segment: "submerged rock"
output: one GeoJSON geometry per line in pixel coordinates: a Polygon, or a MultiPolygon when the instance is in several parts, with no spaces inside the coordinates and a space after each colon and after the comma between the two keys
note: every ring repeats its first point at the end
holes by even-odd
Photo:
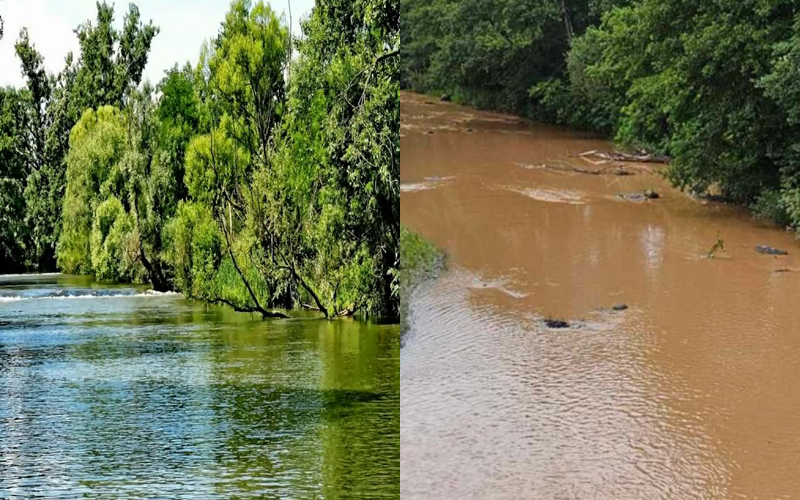
{"type": "Polygon", "coordinates": [[[646,190],[640,193],[618,193],[617,197],[628,201],[641,202],[649,200],[661,198],[657,192],[650,190],[646,190]]]}
{"type": "Polygon", "coordinates": [[[622,311],[628,309],[628,305],[623,303],[619,304],[616,304],[612,306],[612,310],[617,311],[622,311]]]}
{"type": "Polygon", "coordinates": [[[549,328],[567,328],[571,326],[567,321],[548,318],[544,320],[545,325],[549,328]]]}
{"type": "Polygon", "coordinates": [[[787,251],[775,248],[765,245],[757,245],[755,248],[756,252],[761,254],[774,255],[788,255],[787,251]]]}
{"type": "Polygon", "coordinates": [[[641,193],[620,193],[616,196],[626,201],[641,202],[645,201],[648,199],[641,193]]]}
{"type": "Polygon", "coordinates": [[[648,199],[656,199],[660,198],[660,196],[657,192],[648,189],[643,192],[644,197],[648,199]]]}

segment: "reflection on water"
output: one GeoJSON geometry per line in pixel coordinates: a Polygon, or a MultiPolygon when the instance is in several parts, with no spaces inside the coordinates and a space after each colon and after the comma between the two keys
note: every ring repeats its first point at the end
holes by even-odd
{"type": "Polygon", "coordinates": [[[133,287],[108,287],[61,276],[40,278],[0,278],[0,297],[37,296],[41,299],[0,302],[0,498],[28,498],[38,495],[71,498],[81,494],[93,498],[397,498],[399,494],[399,335],[397,327],[372,325],[351,321],[322,322],[311,318],[269,321],[185,300],[178,296],[154,296],[133,287]],[[95,299],[59,301],[56,291],[74,289],[101,291],[95,299]]]}
{"type": "Polygon", "coordinates": [[[663,259],[663,250],[665,239],[665,232],[663,228],[658,226],[651,226],[649,225],[642,228],[640,237],[646,264],[648,269],[656,269],[660,267],[663,259]]]}
{"type": "Polygon", "coordinates": [[[431,189],[402,192],[402,221],[447,252],[449,269],[436,281],[417,288],[409,303],[410,332],[401,353],[401,492],[404,499],[721,498],[795,498],[800,490],[800,428],[797,424],[800,413],[800,273],[775,271],[800,269],[800,248],[789,233],[754,222],[742,209],[692,199],[669,187],[654,165],[630,165],[622,176],[614,165],[588,162],[581,152],[612,150],[613,145],[590,136],[443,103],[423,104],[428,98],[402,93],[401,183],[411,185],[434,177],[455,179],[431,189]],[[756,244],[789,250],[788,257],[757,254],[756,244]],[[726,246],[712,260],[704,257],[720,236],[726,246]],[[547,328],[544,317],[568,321],[568,328],[547,328]],[[661,196],[651,201],[640,193],[655,189],[661,196]],[[626,310],[611,310],[614,304],[627,304],[626,310]],[[599,176],[586,173],[607,168],[599,176]]]}

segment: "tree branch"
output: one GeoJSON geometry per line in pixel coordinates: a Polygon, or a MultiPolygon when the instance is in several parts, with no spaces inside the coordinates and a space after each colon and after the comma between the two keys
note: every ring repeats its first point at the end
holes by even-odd
{"type": "Polygon", "coordinates": [[[237,262],[233,252],[227,228],[224,219],[224,215],[220,219],[221,224],[228,248],[229,254],[232,260],[232,262],[255,305],[255,311],[259,312],[264,316],[269,317],[271,313],[263,308],[260,304],[253,290],[237,262]]]}
{"type": "Polygon", "coordinates": [[[281,266],[281,268],[288,270],[292,273],[293,276],[306,291],[310,294],[316,305],[318,310],[323,313],[326,318],[330,318],[329,311],[323,306],[321,301],[313,289],[306,283],[286,257],[281,253],[280,255],[286,266],[281,266]]]}
{"type": "Polygon", "coordinates": [[[219,298],[210,299],[209,302],[216,304],[222,304],[227,305],[233,308],[237,312],[261,313],[260,314],[265,317],[280,318],[290,318],[285,314],[280,312],[274,311],[276,312],[264,311],[263,309],[259,309],[239,306],[228,300],[223,298],[217,297],[219,298]]]}
{"type": "Polygon", "coordinates": [[[399,55],[399,49],[395,49],[395,50],[384,53],[379,56],[375,61],[375,65],[376,65],[386,59],[394,57],[399,55]]]}

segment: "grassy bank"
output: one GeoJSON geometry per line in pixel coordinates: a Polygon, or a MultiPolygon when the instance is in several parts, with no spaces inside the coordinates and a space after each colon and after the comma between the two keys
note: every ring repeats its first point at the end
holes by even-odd
{"type": "Polygon", "coordinates": [[[445,260],[444,253],[431,243],[402,225],[400,235],[400,305],[402,330],[406,331],[408,324],[407,320],[409,299],[415,288],[423,282],[435,278],[443,268],[445,260]]]}

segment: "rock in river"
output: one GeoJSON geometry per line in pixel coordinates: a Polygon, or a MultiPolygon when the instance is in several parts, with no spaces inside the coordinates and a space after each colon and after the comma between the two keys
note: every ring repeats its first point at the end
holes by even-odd
{"type": "Polygon", "coordinates": [[[660,198],[660,195],[656,192],[652,190],[648,189],[643,192],[643,196],[648,199],[656,199],[660,198]]]}
{"type": "Polygon", "coordinates": [[[612,310],[617,311],[622,311],[628,309],[628,308],[627,304],[622,303],[620,304],[616,304],[612,306],[612,310]]]}
{"type": "Polygon", "coordinates": [[[646,190],[640,193],[621,193],[617,194],[618,197],[628,201],[641,202],[648,200],[657,199],[661,196],[657,192],[650,190],[646,190]]]}
{"type": "Polygon", "coordinates": [[[754,248],[758,253],[770,255],[788,255],[788,251],[782,250],[765,245],[758,245],[754,248]]]}

